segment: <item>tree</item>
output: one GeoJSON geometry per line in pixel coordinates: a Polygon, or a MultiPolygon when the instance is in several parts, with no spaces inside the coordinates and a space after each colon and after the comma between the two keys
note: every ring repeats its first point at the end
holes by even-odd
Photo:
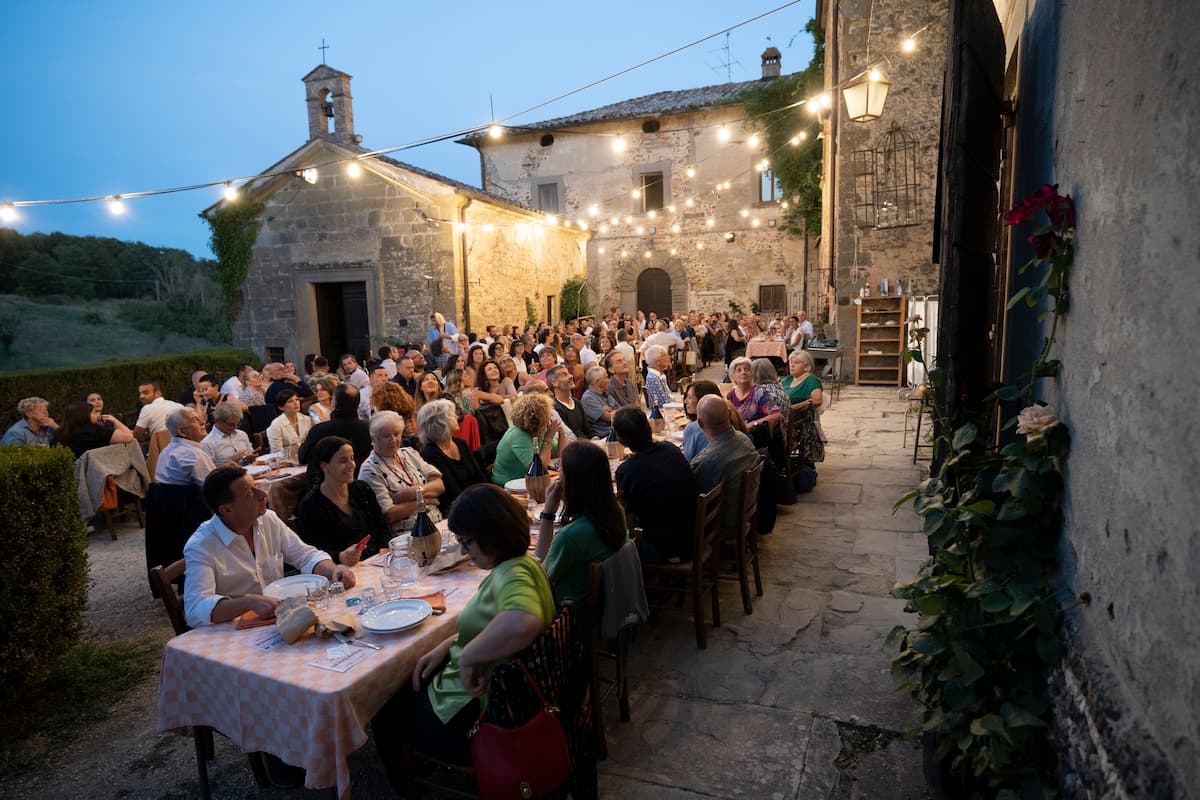
{"type": "Polygon", "coordinates": [[[589,305],[586,281],[580,277],[568,279],[562,286],[560,292],[560,315],[563,321],[578,319],[589,314],[589,305]]]}

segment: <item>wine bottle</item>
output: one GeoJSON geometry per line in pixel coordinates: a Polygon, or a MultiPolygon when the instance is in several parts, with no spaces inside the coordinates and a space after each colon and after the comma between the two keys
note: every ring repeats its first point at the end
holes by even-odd
{"type": "Polygon", "coordinates": [[[538,503],[544,503],[550,479],[549,473],[540,456],[541,440],[537,437],[533,438],[533,456],[525,475],[526,490],[529,496],[538,503]]]}
{"type": "Polygon", "coordinates": [[[420,567],[428,567],[437,556],[441,548],[441,540],[440,533],[430,518],[423,496],[423,489],[419,485],[416,489],[416,499],[417,507],[415,521],[411,530],[410,547],[410,554],[413,561],[420,567]]]}

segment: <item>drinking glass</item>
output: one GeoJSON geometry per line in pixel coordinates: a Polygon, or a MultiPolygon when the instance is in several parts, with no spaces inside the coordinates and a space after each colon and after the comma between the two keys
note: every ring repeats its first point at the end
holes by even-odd
{"type": "Polygon", "coordinates": [[[307,601],[314,606],[315,610],[322,611],[329,609],[329,598],[326,586],[315,586],[307,588],[307,601]]]}
{"type": "Polygon", "coordinates": [[[404,590],[400,581],[385,573],[381,580],[381,590],[386,600],[396,600],[402,598],[404,590]]]}
{"type": "Polygon", "coordinates": [[[329,605],[336,610],[340,610],[344,606],[345,600],[345,589],[343,583],[339,581],[334,581],[328,584],[327,592],[329,605]]]}
{"type": "Polygon", "coordinates": [[[362,601],[361,606],[365,609],[369,608],[376,604],[377,600],[375,589],[371,587],[366,587],[361,590],[360,596],[362,601]]]}

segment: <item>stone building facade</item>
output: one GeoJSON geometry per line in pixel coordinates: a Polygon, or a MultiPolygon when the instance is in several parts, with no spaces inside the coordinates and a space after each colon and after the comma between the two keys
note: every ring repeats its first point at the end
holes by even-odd
{"type": "Polygon", "coordinates": [[[759,121],[747,119],[739,93],[780,76],[779,52],[765,54],[761,80],[658,93],[547,121],[505,129],[498,138],[483,133],[460,140],[480,151],[482,185],[487,192],[558,215],[560,225],[591,234],[587,252],[589,293],[593,308],[667,313],[691,310],[728,311],[731,300],[745,310],[754,302],[768,312],[801,308],[806,266],[816,270],[815,242],[807,255],[803,240],[782,233],[781,197],[769,174],[758,169],[769,154],[754,136],[759,121]]]}
{"type": "Polygon", "coordinates": [[[486,324],[524,323],[527,297],[540,312],[568,278],[586,275],[586,232],[547,224],[544,216],[512,201],[384,156],[367,156],[354,129],[349,76],[322,64],[305,77],[310,140],[263,172],[273,174],[245,187],[244,196],[263,203],[253,261],[242,288],[243,301],[233,329],[235,342],[267,357],[298,360],[310,352],[337,358],[344,351],[374,350],[385,341],[405,342],[424,338],[431,312],[438,310],[465,330],[482,330],[486,324]]]}
{"type": "Polygon", "coordinates": [[[897,280],[903,281],[904,293],[913,297],[938,293],[939,269],[932,261],[941,99],[946,46],[946,0],[821,0],[817,13],[826,34],[825,62],[826,90],[831,106],[824,116],[825,140],[821,266],[821,278],[835,289],[837,334],[850,365],[857,342],[857,316],[854,301],[868,282],[876,296],[885,277],[894,295],[897,280]],[[882,116],[871,122],[857,122],[850,120],[841,88],[875,66],[890,83],[882,116]],[[905,53],[903,43],[910,37],[916,47],[905,53]]]}

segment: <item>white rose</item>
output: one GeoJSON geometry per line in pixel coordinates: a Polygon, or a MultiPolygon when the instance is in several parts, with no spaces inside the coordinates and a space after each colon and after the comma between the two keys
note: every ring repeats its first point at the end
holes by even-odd
{"type": "Polygon", "coordinates": [[[1017,433],[1026,434],[1031,441],[1042,437],[1048,429],[1058,423],[1053,406],[1043,406],[1033,405],[1022,410],[1018,416],[1018,422],[1017,433]]]}

